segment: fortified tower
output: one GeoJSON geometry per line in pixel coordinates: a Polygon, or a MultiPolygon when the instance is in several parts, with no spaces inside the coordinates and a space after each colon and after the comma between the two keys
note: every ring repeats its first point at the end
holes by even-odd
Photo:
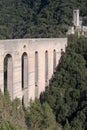
{"type": "Polygon", "coordinates": [[[73,23],[75,27],[76,25],[76,27],[80,25],[79,16],[79,9],[75,10],[73,10],[73,23]]]}

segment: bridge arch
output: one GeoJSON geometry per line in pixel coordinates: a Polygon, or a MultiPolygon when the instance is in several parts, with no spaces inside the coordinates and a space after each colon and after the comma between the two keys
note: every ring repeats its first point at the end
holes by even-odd
{"type": "Polygon", "coordinates": [[[22,105],[25,106],[26,106],[27,103],[28,105],[28,56],[26,52],[25,51],[22,55],[21,60],[21,75],[22,83],[21,81],[22,85],[21,88],[22,86],[22,92],[23,94],[22,97],[23,95],[22,100],[22,105]]]}
{"type": "Polygon", "coordinates": [[[25,51],[22,55],[22,57],[21,61],[22,59],[21,63],[22,61],[21,65],[22,71],[21,71],[22,85],[22,89],[24,89],[28,87],[28,56],[26,52],[25,51]]]}
{"type": "Polygon", "coordinates": [[[64,54],[65,50],[66,50],[65,45],[67,45],[67,38],[38,38],[34,39],[30,38],[31,39],[16,39],[0,40],[0,49],[1,47],[0,56],[0,88],[2,92],[2,93],[7,89],[11,98],[11,99],[15,99],[16,97],[23,101],[22,105],[23,104],[26,106],[30,100],[31,98],[33,101],[38,94],[38,99],[42,91],[44,91],[49,84],[49,81],[53,73],[53,68],[55,68],[55,63],[56,65],[58,64],[62,54],[64,54]],[[38,88],[35,96],[35,87],[38,88]],[[64,50],[64,52],[61,53],[62,50],[64,50]],[[35,67],[36,65],[36,69],[35,67]],[[23,96],[23,100],[22,98],[23,96]]]}
{"type": "Polygon", "coordinates": [[[45,53],[45,83],[47,87],[48,85],[48,50],[46,50],[45,53]]]}
{"type": "Polygon", "coordinates": [[[53,53],[53,73],[55,73],[56,69],[56,50],[54,48],[53,53]]]}
{"type": "Polygon", "coordinates": [[[35,96],[37,99],[38,95],[38,51],[35,51],[35,96]]]}
{"type": "Polygon", "coordinates": [[[5,58],[4,59],[4,92],[7,90],[8,91],[12,101],[13,97],[12,99],[13,95],[13,64],[12,55],[10,54],[6,54],[5,58]]]}

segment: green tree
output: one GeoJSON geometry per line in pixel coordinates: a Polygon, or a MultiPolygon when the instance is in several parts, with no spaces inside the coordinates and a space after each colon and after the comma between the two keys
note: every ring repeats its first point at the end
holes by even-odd
{"type": "Polygon", "coordinates": [[[57,130],[58,130],[58,127],[56,123],[55,117],[53,113],[51,108],[50,107],[47,103],[40,104],[40,103],[37,99],[35,102],[31,102],[30,107],[27,111],[26,113],[27,121],[27,122],[30,128],[30,125],[32,129],[33,128],[35,130],[54,130],[52,129],[57,130]]]}

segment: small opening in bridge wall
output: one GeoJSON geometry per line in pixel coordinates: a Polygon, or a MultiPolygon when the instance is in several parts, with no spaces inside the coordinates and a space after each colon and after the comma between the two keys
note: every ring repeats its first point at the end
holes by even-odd
{"type": "Polygon", "coordinates": [[[13,88],[13,67],[12,56],[9,54],[7,54],[4,59],[4,91],[8,90],[9,94],[12,100],[13,88]]]}
{"type": "Polygon", "coordinates": [[[48,51],[45,51],[45,81],[47,87],[48,84],[48,51]]]}
{"type": "Polygon", "coordinates": [[[56,70],[56,50],[54,48],[53,53],[53,72],[57,71],[56,70]]]}
{"type": "Polygon", "coordinates": [[[28,58],[27,53],[24,52],[22,56],[22,89],[29,87],[28,86],[28,58]]]}
{"type": "Polygon", "coordinates": [[[26,48],[26,45],[24,45],[23,48],[26,48]]]}
{"type": "Polygon", "coordinates": [[[35,97],[38,97],[38,52],[36,50],[35,55],[35,97]]]}

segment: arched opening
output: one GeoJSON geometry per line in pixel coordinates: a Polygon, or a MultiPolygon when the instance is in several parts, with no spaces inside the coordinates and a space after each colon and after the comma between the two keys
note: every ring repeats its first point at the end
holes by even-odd
{"type": "Polygon", "coordinates": [[[35,97],[38,97],[38,52],[36,50],[35,55],[35,97]]]}
{"type": "Polygon", "coordinates": [[[48,51],[45,51],[45,81],[47,87],[48,84],[48,51]]]}
{"type": "Polygon", "coordinates": [[[9,54],[7,54],[4,59],[4,92],[7,91],[8,91],[11,98],[12,100],[13,90],[13,67],[12,56],[9,54]]]}
{"type": "Polygon", "coordinates": [[[53,53],[53,72],[57,71],[56,70],[56,50],[54,48],[53,53]]]}
{"type": "Polygon", "coordinates": [[[28,87],[28,58],[27,53],[24,52],[22,56],[22,89],[24,89],[28,87]]]}

